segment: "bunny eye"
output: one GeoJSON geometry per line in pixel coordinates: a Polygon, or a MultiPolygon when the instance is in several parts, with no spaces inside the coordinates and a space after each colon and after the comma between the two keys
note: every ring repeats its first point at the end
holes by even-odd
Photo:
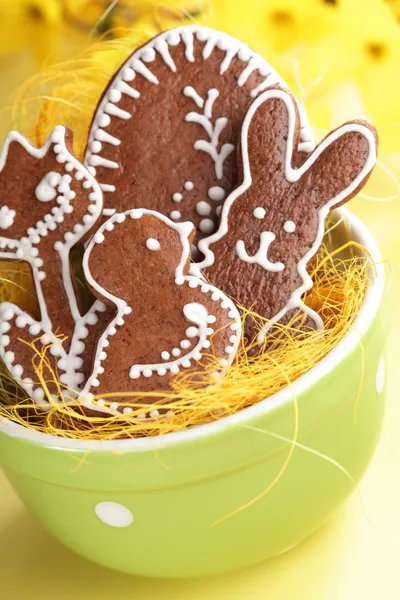
{"type": "Polygon", "coordinates": [[[261,207],[256,207],[253,211],[253,216],[258,219],[262,219],[265,217],[266,213],[265,209],[261,207]]]}
{"type": "Polygon", "coordinates": [[[148,249],[152,251],[156,251],[160,250],[160,243],[154,238],[148,238],[146,242],[146,246],[148,249]]]}
{"type": "Polygon", "coordinates": [[[296,227],[296,226],[294,222],[290,220],[289,220],[284,223],[283,228],[286,233],[292,233],[295,231],[296,227]]]}
{"type": "Polygon", "coordinates": [[[35,195],[38,200],[42,202],[47,202],[51,201],[55,199],[57,195],[57,188],[60,183],[62,178],[61,174],[54,172],[48,172],[42,179],[36,188],[35,195]]]}

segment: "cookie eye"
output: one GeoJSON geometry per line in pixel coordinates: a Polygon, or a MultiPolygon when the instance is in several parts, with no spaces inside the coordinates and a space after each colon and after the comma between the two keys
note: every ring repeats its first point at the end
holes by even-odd
{"type": "Polygon", "coordinates": [[[296,227],[296,226],[294,222],[290,220],[289,220],[284,223],[283,228],[286,233],[292,233],[295,231],[296,227]]]}
{"type": "Polygon", "coordinates": [[[42,179],[36,188],[35,195],[38,200],[42,202],[47,202],[51,201],[55,199],[57,195],[57,188],[60,183],[62,178],[60,174],[55,172],[48,172],[42,179]]]}
{"type": "Polygon", "coordinates": [[[265,209],[261,207],[256,207],[253,211],[253,216],[258,219],[262,219],[265,217],[266,213],[265,209]]]}
{"type": "Polygon", "coordinates": [[[0,229],[7,229],[13,225],[16,214],[16,211],[7,207],[7,206],[3,205],[0,210],[0,229]]]}
{"type": "Polygon", "coordinates": [[[146,246],[148,249],[152,251],[156,251],[160,250],[160,243],[154,238],[148,238],[146,242],[146,246]]]}

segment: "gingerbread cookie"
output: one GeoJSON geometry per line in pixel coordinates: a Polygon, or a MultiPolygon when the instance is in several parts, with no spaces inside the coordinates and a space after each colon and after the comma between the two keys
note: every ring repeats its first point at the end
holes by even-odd
{"type": "MultiPolygon", "coordinates": [[[[324,327],[321,318],[303,303],[302,297],[313,285],[307,270],[307,264],[317,252],[322,242],[324,231],[324,221],[330,210],[349,200],[363,187],[375,164],[377,139],[375,129],[367,123],[358,121],[346,123],[328,135],[298,168],[296,168],[301,125],[295,100],[288,92],[278,88],[265,91],[254,101],[244,119],[241,135],[241,148],[238,154],[238,167],[242,175],[242,184],[233,191],[224,204],[219,229],[214,235],[200,242],[199,247],[206,258],[192,269],[192,273],[198,275],[200,269],[207,279],[239,303],[269,320],[257,338],[261,343],[272,323],[288,319],[298,308],[306,312],[318,328],[324,327]]],[[[254,333],[249,325],[246,335],[253,339],[254,333]]]]}
{"type": "MultiPolygon", "coordinates": [[[[132,208],[146,208],[158,211],[177,222],[188,221],[195,223],[198,239],[212,234],[217,226],[222,203],[232,190],[237,178],[235,158],[242,122],[252,100],[263,90],[278,83],[285,85],[283,81],[265,60],[242,43],[226,34],[200,26],[187,26],[164,32],[133,53],[116,75],[105,92],[98,107],[91,127],[85,159],[86,166],[98,180],[105,195],[105,214],[110,215],[116,210],[122,212],[132,208]]],[[[312,135],[303,112],[299,148],[310,152],[314,147],[312,135]]]]}
{"type": "Polygon", "coordinates": [[[190,236],[193,230],[192,223],[176,224],[157,212],[140,209],[134,209],[124,213],[117,213],[104,223],[91,240],[85,252],[83,266],[88,284],[99,300],[116,308],[115,316],[101,335],[94,358],[92,373],[82,390],[79,399],[85,408],[106,413],[131,412],[130,404],[140,401],[150,403],[161,398],[124,397],[124,392],[169,391],[178,372],[193,368],[197,371],[214,368],[213,377],[220,377],[232,362],[238,347],[241,333],[240,316],[232,301],[219,290],[196,277],[187,276],[190,256],[190,236]],[[116,392],[121,396],[94,401],[92,396],[116,392]]]}
{"type": "MultiPolygon", "coordinates": [[[[0,303],[0,355],[9,371],[27,393],[40,404],[48,406],[48,399],[32,365],[33,351],[27,344],[37,341],[40,350],[47,345],[51,357],[56,357],[62,384],[76,390],[85,379],[82,352],[86,344],[93,345],[92,334],[107,306],[97,301],[87,314],[82,315],[71,272],[69,259],[71,250],[76,244],[81,244],[95,228],[103,210],[102,193],[93,177],[72,154],[72,133],[59,125],[41,149],[37,149],[18,133],[12,132],[7,137],[0,158],[0,259],[27,261],[31,268],[40,311],[39,315],[27,314],[22,308],[10,303],[0,303]]],[[[45,366],[44,379],[51,378],[50,370],[45,366]]]]}

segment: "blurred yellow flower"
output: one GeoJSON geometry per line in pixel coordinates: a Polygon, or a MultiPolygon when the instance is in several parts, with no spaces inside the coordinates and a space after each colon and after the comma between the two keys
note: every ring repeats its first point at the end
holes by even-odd
{"type": "Polygon", "coordinates": [[[53,52],[57,37],[57,29],[62,20],[62,3],[58,0],[4,0],[0,0],[0,53],[10,53],[18,51],[26,47],[30,47],[39,61],[44,60],[53,52]]]}
{"type": "MultiPolygon", "coordinates": [[[[55,57],[57,48],[61,41],[71,37],[71,32],[82,32],[77,50],[99,37],[140,39],[153,35],[158,31],[193,21],[216,27],[242,39],[266,57],[304,102],[312,122],[322,129],[329,129],[344,119],[362,115],[370,117],[379,126],[384,125],[382,137],[385,149],[398,148],[397,130],[392,124],[400,121],[400,81],[397,75],[400,62],[400,0],[248,0],[241,2],[225,0],[0,0],[0,52],[13,52],[29,46],[39,65],[50,56],[55,57]]],[[[118,50],[114,48],[110,54],[105,47],[97,51],[107,71],[117,62],[118,50]]],[[[73,41],[67,55],[71,57],[73,41]]]]}
{"type": "Polygon", "coordinates": [[[201,0],[166,0],[162,2],[151,0],[65,0],[65,10],[66,18],[77,26],[90,30],[95,26],[99,33],[111,32],[114,36],[118,34],[118,30],[125,30],[129,28],[156,31],[162,28],[172,27],[188,19],[199,17],[203,12],[203,8],[206,3],[201,0]]]}
{"type": "Polygon", "coordinates": [[[382,0],[272,0],[264,2],[253,0],[235,4],[235,10],[229,0],[214,0],[214,13],[212,24],[242,38],[266,57],[305,103],[312,123],[323,129],[332,128],[344,119],[363,115],[372,119],[378,125],[386,125],[381,136],[386,149],[399,148],[398,129],[389,125],[400,121],[400,81],[398,77],[400,61],[400,26],[392,9],[400,7],[400,0],[393,2],[382,0]]]}

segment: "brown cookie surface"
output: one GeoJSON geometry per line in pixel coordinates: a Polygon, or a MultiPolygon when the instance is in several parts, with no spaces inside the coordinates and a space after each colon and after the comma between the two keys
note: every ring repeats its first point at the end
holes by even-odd
{"type": "MultiPolygon", "coordinates": [[[[177,222],[188,221],[195,223],[197,239],[208,236],[215,231],[223,200],[232,191],[237,179],[235,152],[238,143],[242,121],[251,102],[262,90],[277,83],[285,84],[269,64],[240,41],[220,32],[200,26],[188,26],[162,33],[134,53],[122,67],[105,92],[95,115],[90,132],[85,163],[101,184],[105,197],[105,210],[125,211],[132,208],[146,208],[158,211],[177,222]]],[[[304,117],[302,117],[301,148],[309,150],[313,149],[312,135],[304,117]]]]}
{"type": "MultiPolygon", "coordinates": [[[[331,209],[347,201],[355,195],[365,183],[376,161],[376,132],[372,126],[358,121],[347,123],[329,134],[304,161],[298,161],[297,152],[300,130],[300,122],[296,103],[291,95],[282,89],[276,88],[264,92],[254,101],[244,120],[241,135],[241,148],[238,154],[239,171],[242,175],[242,183],[227,199],[223,208],[219,229],[214,235],[200,242],[199,247],[206,258],[191,270],[195,274],[201,269],[206,278],[243,306],[274,322],[284,319],[296,309],[305,311],[319,329],[324,327],[320,317],[304,305],[302,297],[313,285],[307,270],[307,264],[317,252],[322,242],[325,218],[331,209]]],[[[259,334],[259,341],[263,340],[271,322],[259,334]]],[[[250,325],[246,333],[252,340],[255,334],[250,325]]]]}
{"type": "MultiPolygon", "coordinates": [[[[239,344],[241,329],[240,315],[232,302],[220,291],[196,277],[186,276],[189,268],[190,240],[193,225],[189,223],[176,224],[164,216],[153,211],[136,209],[123,213],[117,213],[102,226],[90,242],[84,256],[84,271],[89,286],[100,301],[116,308],[115,316],[100,338],[94,360],[92,374],[80,394],[80,402],[88,409],[111,413],[121,411],[130,412],[129,404],[135,403],[135,398],[123,395],[130,392],[169,391],[175,377],[186,369],[209,370],[211,361],[214,378],[220,376],[233,359],[239,344]],[[101,394],[118,393],[117,397],[102,399],[101,394]],[[101,398],[94,402],[93,394],[101,398]]],[[[161,399],[148,397],[141,400],[146,403],[161,399]]]]}
{"type": "MultiPolygon", "coordinates": [[[[32,364],[35,353],[29,344],[35,343],[40,354],[46,346],[55,372],[59,369],[62,383],[76,389],[83,380],[81,352],[86,338],[90,340],[92,326],[97,319],[96,313],[104,308],[100,302],[86,315],[82,315],[70,267],[70,252],[75,245],[81,244],[96,227],[103,207],[101,190],[94,179],[72,154],[72,133],[61,126],[55,129],[43,147],[37,150],[24,138],[16,132],[9,134],[3,148],[0,161],[0,259],[26,261],[31,268],[41,316],[27,314],[22,308],[7,302],[0,303],[0,355],[10,372],[38,403],[47,404],[45,393],[32,364]]],[[[45,369],[46,380],[50,370],[45,369]]]]}

